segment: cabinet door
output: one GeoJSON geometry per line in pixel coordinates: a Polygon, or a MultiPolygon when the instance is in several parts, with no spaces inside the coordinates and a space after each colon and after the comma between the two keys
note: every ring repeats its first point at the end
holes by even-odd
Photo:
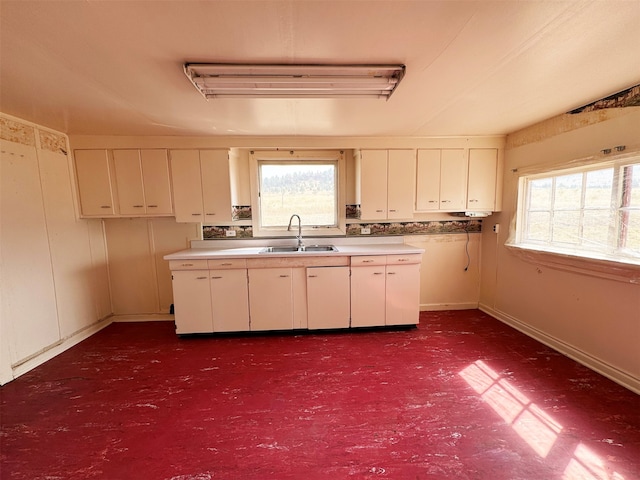
{"type": "Polygon", "coordinates": [[[232,218],[229,165],[228,150],[200,150],[202,182],[202,191],[204,210],[204,222],[208,223],[231,222],[232,218]]]}
{"type": "Polygon", "coordinates": [[[254,331],[269,330],[293,330],[292,274],[291,268],[266,268],[264,269],[248,269],[249,285],[250,329],[254,331]]]}
{"type": "Polygon", "coordinates": [[[465,210],[466,206],[467,166],[464,149],[444,149],[441,151],[440,186],[440,210],[452,212],[465,210]]]}
{"type": "Polygon", "coordinates": [[[391,220],[396,219],[411,219],[413,216],[416,159],[414,150],[391,150],[388,152],[387,183],[387,218],[391,220]]]}
{"type": "Polygon", "coordinates": [[[376,266],[351,268],[351,327],[381,326],[385,325],[385,265],[378,265],[376,266]]]}
{"type": "Polygon", "coordinates": [[[350,290],[349,267],[311,267],[306,269],[307,274],[308,329],[348,328],[350,324],[350,290]]]}
{"type": "Polygon", "coordinates": [[[360,191],[361,219],[365,220],[374,219],[387,219],[387,162],[388,154],[387,150],[363,150],[361,153],[360,176],[360,191]]]}
{"type": "Polygon", "coordinates": [[[172,271],[176,330],[176,334],[205,333],[210,333],[214,331],[213,327],[209,277],[209,272],[206,270],[192,270],[188,271],[172,271]]]}
{"type": "Polygon", "coordinates": [[[152,215],[171,215],[173,211],[171,196],[170,178],[167,151],[163,149],[146,149],[140,151],[142,170],[142,176],[146,209],[146,213],[152,215]]]}
{"type": "Polygon", "coordinates": [[[222,332],[245,331],[249,331],[249,306],[247,276],[247,269],[230,269],[226,270],[210,270],[211,301],[213,316],[213,328],[214,332],[222,332]]]}
{"type": "Polygon", "coordinates": [[[114,162],[116,183],[119,201],[119,213],[122,215],[141,215],[146,213],[144,197],[142,171],[142,167],[140,159],[140,151],[136,149],[129,150],[113,150],[113,156],[114,162]]]}
{"type": "Polygon", "coordinates": [[[469,149],[469,163],[467,201],[467,209],[471,210],[494,211],[495,207],[496,186],[497,172],[497,149],[469,149]]]}
{"type": "Polygon", "coordinates": [[[109,163],[109,158],[107,150],[75,150],[75,162],[81,210],[84,216],[94,216],[98,217],[115,215],[115,211],[113,199],[113,194],[111,186],[111,173],[109,163]]]}
{"type": "Polygon", "coordinates": [[[408,265],[387,265],[386,270],[386,314],[385,325],[410,325],[417,324],[419,320],[420,286],[420,264],[410,264],[408,265]]]}
{"type": "Polygon", "coordinates": [[[440,206],[440,179],[441,149],[425,149],[423,150],[418,150],[417,156],[416,203],[416,211],[424,211],[439,210],[440,206]]]}
{"type": "Polygon", "coordinates": [[[174,199],[175,217],[177,222],[203,222],[204,218],[203,211],[203,203],[201,181],[200,159],[198,150],[172,150],[170,153],[171,161],[170,159],[174,199]]]}

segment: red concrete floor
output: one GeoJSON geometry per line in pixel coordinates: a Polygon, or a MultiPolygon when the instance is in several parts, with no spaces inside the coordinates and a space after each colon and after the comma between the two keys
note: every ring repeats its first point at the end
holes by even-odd
{"type": "Polygon", "coordinates": [[[1,479],[348,479],[631,479],[640,478],[640,397],[476,310],[457,312],[423,312],[419,328],[406,330],[308,334],[237,336],[178,339],[170,322],[113,324],[75,347],[1,388],[1,479]]]}

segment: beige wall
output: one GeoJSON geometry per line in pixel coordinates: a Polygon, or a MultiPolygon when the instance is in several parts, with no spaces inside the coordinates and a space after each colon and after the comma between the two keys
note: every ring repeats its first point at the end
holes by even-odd
{"type": "Polygon", "coordinates": [[[508,137],[505,161],[503,211],[489,218],[483,231],[480,305],[482,309],[636,391],[640,391],[640,285],[623,279],[616,280],[550,267],[537,259],[523,260],[504,246],[509,234],[509,227],[514,219],[517,196],[518,173],[511,170],[564,164],[574,160],[597,156],[602,149],[625,145],[629,151],[640,147],[640,108],[628,108],[611,115],[596,112],[565,117],[561,122],[554,119],[508,137]],[[496,223],[500,224],[500,234],[494,234],[489,227],[496,223]]]}
{"type": "Polygon", "coordinates": [[[40,133],[44,132],[60,139],[68,153],[68,142],[63,135],[2,115],[0,121],[4,122],[0,144],[1,157],[0,292],[0,383],[4,383],[90,335],[103,325],[99,321],[111,313],[108,284],[106,249],[101,220],[78,220],[70,158],[59,149],[43,148],[40,133]]]}

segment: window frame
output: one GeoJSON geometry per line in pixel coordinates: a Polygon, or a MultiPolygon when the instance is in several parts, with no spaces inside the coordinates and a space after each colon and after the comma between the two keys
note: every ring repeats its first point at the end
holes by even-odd
{"type": "MultiPolygon", "coordinates": [[[[635,252],[631,255],[626,255],[618,244],[620,237],[619,231],[622,213],[628,209],[618,203],[622,200],[622,173],[624,167],[640,164],[640,151],[637,150],[609,158],[597,157],[574,161],[568,169],[566,165],[560,166],[516,169],[512,171],[518,174],[518,186],[515,225],[511,230],[509,239],[504,246],[524,260],[572,271],[636,283],[640,282],[640,257],[635,252]],[[616,209],[615,232],[609,232],[608,242],[614,241],[615,247],[609,243],[610,250],[606,252],[586,248],[582,249],[573,247],[567,248],[552,243],[552,238],[547,242],[528,241],[525,237],[528,226],[527,222],[529,185],[531,181],[579,173],[583,174],[608,168],[613,168],[611,209],[616,209]]],[[[581,219],[580,226],[583,226],[586,174],[583,178],[580,212],[581,219]]],[[[552,203],[549,211],[553,211],[552,203]]]]}
{"type": "Polygon", "coordinates": [[[252,205],[252,228],[254,237],[290,237],[295,236],[295,232],[287,231],[287,226],[279,227],[263,227],[260,198],[260,165],[264,163],[281,164],[294,163],[337,164],[336,173],[336,226],[323,226],[305,225],[302,217],[302,236],[333,236],[346,234],[346,219],[345,206],[346,184],[345,177],[346,171],[344,150],[308,150],[300,149],[296,150],[258,150],[250,151],[249,159],[252,205]]]}

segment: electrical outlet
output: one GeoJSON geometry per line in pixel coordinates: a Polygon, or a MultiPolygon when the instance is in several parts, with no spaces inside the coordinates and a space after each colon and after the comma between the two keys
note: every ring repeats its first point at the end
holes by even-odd
{"type": "Polygon", "coordinates": [[[361,228],[361,235],[369,235],[371,232],[369,227],[365,227],[361,228]]]}
{"type": "Polygon", "coordinates": [[[228,229],[224,231],[226,232],[225,233],[226,237],[235,237],[236,235],[236,231],[233,229],[228,229]]]}
{"type": "Polygon", "coordinates": [[[493,232],[497,234],[498,232],[499,234],[500,226],[499,224],[498,224],[494,224],[493,227],[493,232]]]}

